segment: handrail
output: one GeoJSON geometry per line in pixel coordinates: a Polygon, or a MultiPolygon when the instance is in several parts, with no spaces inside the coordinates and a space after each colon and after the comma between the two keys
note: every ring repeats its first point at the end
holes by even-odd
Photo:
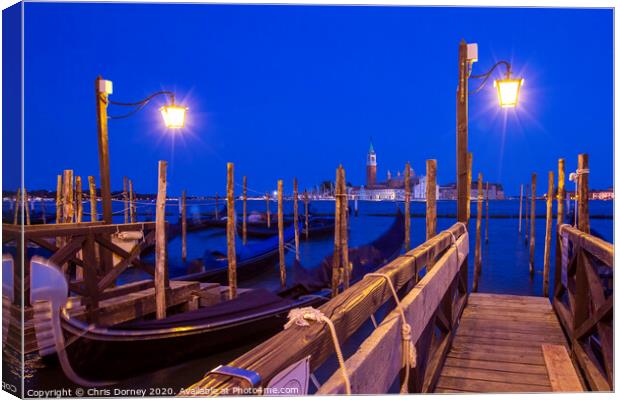
{"type": "Polygon", "coordinates": [[[569,338],[573,358],[581,369],[587,383],[592,390],[601,391],[613,391],[613,270],[614,248],[612,244],[583,232],[569,225],[562,225],[559,229],[560,257],[561,255],[560,270],[556,272],[556,279],[553,300],[553,306],[564,330],[569,338]]]}
{"type": "MultiPolygon", "coordinates": [[[[329,332],[323,324],[314,324],[308,327],[293,326],[272,337],[230,363],[229,366],[253,371],[259,374],[264,385],[280,372],[292,364],[310,355],[310,369],[315,371],[333,352],[333,345],[329,332]]],[[[354,333],[385,303],[393,297],[385,279],[363,279],[320,307],[320,311],[331,320],[334,325],[340,341],[344,342],[354,333]]],[[[465,225],[457,223],[414,249],[399,257],[377,271],[388,276],[397,291],[416,280],[420,271],[439,257],[462,235],[466,233],[465,225]]],[[[212,393],[224,393],[235,388],[247,386],[246,382],[236,378],[219,374],[210,374],[187,390],[191,393],[192,388],[209,388],[212,393]]]]}

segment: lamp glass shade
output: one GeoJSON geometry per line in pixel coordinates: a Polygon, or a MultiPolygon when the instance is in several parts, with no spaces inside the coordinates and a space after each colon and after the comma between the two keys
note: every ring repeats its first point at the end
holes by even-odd
{"type": "Polygon", "coordinates": [[[164,120],[164,122],[167,128],[175,129],[184,127],[185,118],[187,109],[186,107],[175,105],[168,105],[160,108],[160,111],[164,120]]]}
{"type": "Polygon", "coordinates": [[[520,89],[523,84],[523,79],[503,79],[494,81],[494,85],[497,89],[499,102],[500,107],[505,108],[512,108],[517,106],[520,89]]]}

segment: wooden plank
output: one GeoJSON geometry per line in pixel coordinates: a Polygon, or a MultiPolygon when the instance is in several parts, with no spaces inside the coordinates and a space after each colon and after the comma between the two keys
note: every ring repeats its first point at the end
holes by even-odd
{"type": "Polygon", "coordinates": [[[559,344],[562,344],[566,343],[564,339],[540,338],[532,338],[528,340],[505,339],[501,338],[491,338],[475,336],[467,336],[459,333],[455,339],[455,345],[465,342],[469,344],[480,344],[515,347],[536,348],[543,343],[547,342],[559,344]]]}
{"type": "Polygon", "coordinates": [[[543,355],[551,386],[554,392],[581,392],[583,389],[579,378],[565,346],[561,345],[543,344],[542,349],[543,355]]]}
{"type": "Polygon", "coordinates": [[[548,340],[549,338],[564,342],[567,341],[563,335],[559,335],[555,332],[547,333],[546,331],[538,332],[514,332],[495,328],[491,329],[472,329],[468,327],[460,326],[458,330],[458,336],[476,336],[482,338],[493,338],[509,340],[513,340],[526,341],[530,340],[541,341],[548,340]]]}
{"type": "Polygon", "coordinates": [[[481,293],[471,294],[471,301],[475,301],[479,299],[489,299],[505,301],[513,301],[525,303],[538,303],[545,304],[549,302],[549,300],[543,297],[535,296],[526,296],[507,294],[481,293]]]}
{"type": "Polygon", "coordinates": [[[470,391],[479,393],[490,392],[551,392],[551,386],[527,384],[503,382],[498,382],[483,380],[468,379],[452,377],[447,377],[441,376],[436,387],[446,389],[453,389],[470,391]]]}
{"type": "Polygon", "coordinates": [[[468,349],[458,349],[452,348],[448,356],[448,357],[469,360],[476,360],[496,362],[536,365],[544,366],[544,360],[541,352],[537,353],[529,352],[516,352],[518,353],[506,352],[488,351],[485,349],[478,349],[476,346],[468,349]]]}
{"type": "Polygon", "coordinates": [[[442,373],[442,377],[451,377],[472,379],[496,382],[502,382],[519,384],[538,385],[545,386],[549,385],[549,377],[545,374],[537,374],[523,373],[528,367],[523,367],[524,371],[516,372],[512,372],[491,370],[471,368],[464,368],[448,366],[444,366],[442,373]]]}
{"type": "Polygon", "coordinates": [[[502,352],[516,354],[528,353],[529,354],[541,354],[540,346],[531,347],[513,346],[497,344],[481,343],[472,343],[468,341],[464,341],[457,336],[453,342],[453,345],[451,350],[456,352],[461,351],[469,352],[473,350],[477,351],[502,352]]]}
{"type": "Polygon", "coordinates": [[[467,369],[472,368],[483,370],[487,370],[509,372],[517,372],[522,373],[543,375],[546,376],[547,370],[545,366],[514,362],[505,362],[462,358],[458,358],[450,355],[446,359],[444,366],[463,368],[467,369]]]}
{"type": "MultiPolygon", "coordinates": [[[[345,361],[353,393],[368,394],[375,393],[379,394],[387,391],[402,367],[401,338],[401,324],[398,310],[393,310],[361,345],[357,351],[345,361]],[[377,370],[377,365],[383,366],[377,370]]],[[[407,321],[411,324],[411,342],[416,343],[429,323],[449,287],[457,276],[460,266],[457,262],[463,262],[469,247],[468,236],[464,235],[457,240],[458,252],[458,257],[455,248],[449,249],[438,261],[433,268],[410,292],[401,302],[407,321]]],[[[338,370],[319,389],[318,394],[332,394],[345,393],[344,381],[338,370]]]]}

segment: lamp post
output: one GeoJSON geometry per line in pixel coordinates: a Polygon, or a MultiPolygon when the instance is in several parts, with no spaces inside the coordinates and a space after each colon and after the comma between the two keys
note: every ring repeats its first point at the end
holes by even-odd
{"type": "Polygon", "coordinates": [[[170,97],[170,104],[159,108],[166,127],[173,129],[183,128],[186,114],[187,108],[176,104],[174,93],[167,91],[160,91],[155,93],[140,101],[131,103],[123,103],[110,100],[109,96],[112,92],[112,82],[104,79],[99,75],[95,82],[96,104],[98,128],[98,141],[99,159],[103,213],[103,219],[107,225],[112,223],[112,210],[110,176],[109,145],[108,140],[108,119],[120,119],[129,117],[140,110],[145,106],[155,97],[162,95],[166,95],[170,97]],[[134,109],[125,115],[113,116],[108,116],[107,112],[107,108],[109,104],[127,107],[133,107],[134,109]]]}
{"type": "Polygon", "coordinates": [[[471,94],[479,92],[484,86],[495,69],[502,65],[506,68],[506,75],[504,79],[495,80],[494,85],[497,89],[499,104],[502,108],[516,107],[520,90],[524,80],[512,78],[511,64],[506,61],[499,61],[489,69],[486,73],[478,75],[471,75],[471,67],[478,58],[478,49],[475,43],[468,44],[462,39],[459,46],[459,77],[456,97],[456,124],[457,136],[456,144],[457,150],[457,221],[468,224],[467,207],[468,170],[467,165],[468,143],[468,98],[470,94],[468,86],[469,79],[482,79],[481,85],[471,94]]]}

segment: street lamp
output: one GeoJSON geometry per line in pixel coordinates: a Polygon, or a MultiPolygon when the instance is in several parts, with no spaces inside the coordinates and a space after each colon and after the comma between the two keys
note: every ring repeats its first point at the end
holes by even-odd
{"type": "Polygon", "coordinates": [[[469,79],[482,79],[481,83],[471,94],[477,93],[483,88],[495,69],[503,65],[506,69],[506,77],[494,81],[494,85],[497,89],[499,104],[501,108],[512,108],[516,107],[523,79],[516,79],[511,77],[511,64],[506,61],[500,61],[495,64],[485,73],[478,75],[471,75],[471,70],[474,62],[478,61],[478,48],[476,43],[467,44],[463,39],[459,46],[459,80],[457,88],[457,185],[457,221],[467,224],[467,201],[468,173],[467,161],[468,143],[468,113],[469,79]]]}
{"type": "Polygon", "coordinates": [[[108,143],[108,119],[121,119],[129,117],[142,109],[154,98],[161,95],[169,97],[170,103],[159,108],[166,127],[172,129],[176,129],[183,128],[187,109],[186,107],[176,104],[174,93],[169,91],[161,91],[154,93],[146,98],[137,102],[129,103],[116,102],[109,99],[109,96],[112,92],[112,82],[104,79],[100,76],[97,76],[95,83],[98,128],[98,140],[99,158],[101,181],[101,192],[103,211],[103,219],[107,224],[112,223],[112,211],[110,177],[109,148],[108,143]],[[108,116],[107,111],[108,104],[127,107],[133,107],[133,110],[124,115],[112,116],[108,116]]]}

